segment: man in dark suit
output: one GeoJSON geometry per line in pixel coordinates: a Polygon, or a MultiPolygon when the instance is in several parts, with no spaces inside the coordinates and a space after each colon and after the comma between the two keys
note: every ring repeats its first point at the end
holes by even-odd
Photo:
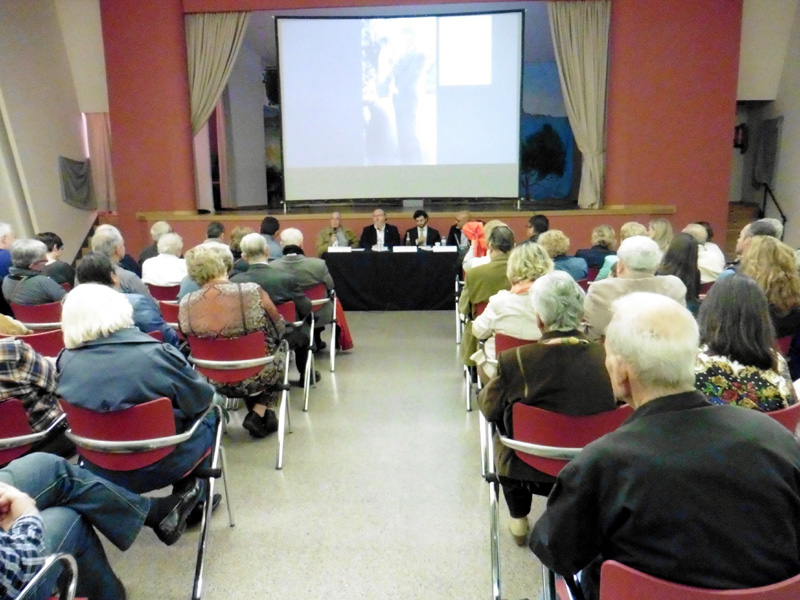
{"type": "MultiPolygon", "coordinates": [[[[249,266],[246,272],[237,274],[231,278],[231,282],[254,282],[262,287],[276,305],[294,301],[298,320],[304,319],[311,313],[311,304],[301,288],[296,276],[290,272],[273,268],[268,262],[269,250],[266,239],[261,234],[251,233],[242,238],[240,245],[243,257],[249,266]]],[[[300,373],[300,382],[303,381],[310,344],[310,326],[304,323],[298,330],[287,322],[285,338],[289,343],[291,349],[295,351],[297,368],[300,373]]],[[[319,372],[315,371],[315,379],[319,381],[319,372]]]]}
{"type": "Polygon", "coordinates": [[[383,209],[378,208],[373,211],[373,225],[364,228],[360,239],[360,247],[369,249],[376,245],[388,248],[402,244],[398,229],[394,226],[386,223],[386,216],[383,209]]]}
{"type": "Polygon", "coordinates": [[[470,221],[471,217],[470,213],[466,211],[460,211],[455,216],[456,223],[450,228],[446,241],[446,245],[451,246],[458,246],[460,252],[465,253],[469,247],[470,243],[462,233],[461,229],[466,223],[470,221]]]}
{"type": "Polygon", "coordinates": [[[588,600],[597,599],[602,561],[615,560],[656,577],[695,587],[725,589],[760,587],[788,579],[800,573],[800,447],[791,432],[764,413],[737,407],[712,405],[695,387],[695,364],[699,339],[697,323],[689,311],[673,300],[659,294],[637,292],[620,298],[606,333],[606,364],[615,396],[632,406],[635,412],[617,429],[586,447],[559,475],[547,503],[547,509],[533,528],[529,546],[545,565],[566,577],[582,571],[581,585],[588,600]]]}
{"type": "Polygon", "coordinates": [[[427,246],[432,246],[441,241],[441,237],[438,231],[428,226],[428,215],[426,211],[420,209],[416,211],[413,216],[417,226],[407,231],[405,235],[405,241],[406,245],[427,246]]]}

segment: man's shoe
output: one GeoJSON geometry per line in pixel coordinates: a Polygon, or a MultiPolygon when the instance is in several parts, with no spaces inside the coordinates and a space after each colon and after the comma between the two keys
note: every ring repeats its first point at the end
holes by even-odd
{"type": "Polygon", "coordinates": [[[317,342],[313,350],[315,354],[324,350],[327,348],[327,344],[324,341],[320,340],[321,341],[317,342]]]}
{"type": "Polygon", "coordinates": [[[267,436],[268,435],[277,431],[279,426],[279,422],[276,414],[274,410],[267,409],[263,418],[262,419],[263,426],[267,436]]]}
{"type": "MultiPolygon", "coordinates": [[[[198,503],[189,515],[186,521],[187,528],[192,528],[200,524],[205,507],[205,502],[198,502],[198,503]]],[[[222,495],[214,493],[212,504],[212,513],[215,512],[221,503],[222,495]]]]}
{"type": "Polygon", "coordinates": [[[253,411],[249,411],[243,421],[243,427],[249,432],[252,437],[259,438],[263,438],[273,432],[267,430],[261,417],[253,411]]]}
{"type": "Polygon", "coordinates": [[[180,499],[173,509],[154,529],[157,536],[165,545],[169,546],[178,541],[186,528],[186,523],[189,515],[198,503],[201,497],[203,490],[203,485],[201,479],[195,479],[193,485],[180,495],[180,499]]]}
{"type": "MultiPolygon", "coordinates": [[[[304,377],[301,373],[301,378],[297,381],[290,382],[295,386],[298,387],[304,387],[304,377]]],[[[320,371],[314,370],[314,383],[320,383],[321,377],[320,371]]]]}

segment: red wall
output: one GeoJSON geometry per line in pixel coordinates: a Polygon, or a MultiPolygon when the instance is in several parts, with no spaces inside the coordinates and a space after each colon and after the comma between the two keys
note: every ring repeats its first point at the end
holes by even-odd
{"type": "MultiPolygon", "coordinates": [[[[607,163],[605,197],[606,205],[665,204],[677,207],[673,222],[678,228],[692,220],[707,219],[721,232],[726,228],[741,19],[741,0],[612,0],[609,70],[607,163]]],[[[112,153],[119,208],[119,223],[132,249],[148,243],[147,224],[134,219],[136,210],[195,210],[192,153],[183,12],[401,4],[442,3],[433,1],[343,0],[100,0],[106,56],[112,135],[112,153]]],[[[588,230],[583,222],[577,229],[588,230]]]]}

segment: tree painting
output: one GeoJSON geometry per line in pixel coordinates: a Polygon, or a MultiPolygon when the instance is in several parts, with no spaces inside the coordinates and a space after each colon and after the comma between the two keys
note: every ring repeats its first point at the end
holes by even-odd
{"type": "Polygon", "coordinates": [[[544,124],[541,129],[525,138],[521,146],[520,168],[522,181],[526,195],[526,201],[531,199],[530,192],[531,186],[549,176],[562,177],[564,173],[566,161],[566,153],[564,145],[559,135],[550,124],[544,124]]]}

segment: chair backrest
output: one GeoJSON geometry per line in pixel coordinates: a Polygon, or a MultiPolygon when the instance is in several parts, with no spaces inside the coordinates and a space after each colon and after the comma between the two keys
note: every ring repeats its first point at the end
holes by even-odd
{"type": "Polygon", "coordinates": [[[31,329],[56,329],[60,327],[62,305],[60,301],[30,306],[9,303],[16,319],[22,322],[31,329]]]}
{"type": "MultiPolygon", "coordinates": [[[[110,412],[98,412],[71,405],[62,399],[58,401],[67,418],[67,423],[71,432],[79,436],[96,440],[109,441],[137,441],[171,436],[176,433],[174,415],[170,399],[163,397],[122,410],[110,412]]],[[[174,446],[141,452],[131,453],[114,453],[91,450],[78,446],[78,453],[92,463],[106,469],[118,471],[130,471],[148,466],[162,459],[174,450],[174,446]]]]}
{"type": "Polygon", "coordinates": [[[473,305],[472,311],[472,315],[473,319],[481,315],[485,310],[488,305],[488,300],[483,302],[479,302],[473,305]]]}
{"type": "Polygon", "coordinates": [[[588,292],[590,280],[588,278],[584,278],[584,279],[577,280],[576,283],[585,291],[583,292],[588,292]]]}
{"type": "Polygon", "coordinates": [[[283,303],[274,305],[279,313],[287,323],[292,323],[297,320],[296,313],[296,307],[294,301],[288,301],[283,303]]]}
{"type": "Polygon", "coordinates": [[[776,346],[778,350],[784,357],[787,356],[790,348],[793,337],[793,335],[789,335],[776,339],[776,346]]]}
{"type": "MultiPolygon", "coordinates": [[[[187,335],[187,340],[191,350],[191,359],[197,359],[232,363],[262,358],[267,357],[267,346],[264,331],[258,331],[243,336],[232,338],[200,338],[195,336],[187,335]]],[[[264,365],[233,368],[228,365],[221,365],[217,368],[195,365],[197,370],[210,379],[220,383],[233,383],[242,381],[257,374],[262,370],[264,365]]]]}
{"type": "MultiPolygon", "coordinates": [[[[8,439],[28,435],[32,433],[29,423],[28,417],[23,404],[20,400],[13,398],[0,401],[0,439],[8,439]]],[[[30,448],[32,444],[24,444],[17,446],[0,450],[0,465],[5,465],[17,458],[25,454],[30,448]]]]}
{"type": "Polygon", "coordinates": [[[764,413],[782,424],[793,433],[797,432],[798,423],[800,423],[800,402],[785,408],[773,411],[768,411],[764,413]]]}
{"type": "Polygon", "coordinates": [[[165,321],[172,326],[176,327],[179,321],[179,305],[174,303],[159,300],[158,303],[161,313],[165,321]]]}
{"type": "Polygon", "coordinates": [[[595,268],[589,267],[588,270],[587,280],[590,282],[594,281],[599,273],[600,269],[599,268],[595,268]]]}
{"type": "Polygon", "coordinates": [[[706,295],[715,282],[711,282],[703,283],[700,285],[699,292],[700,295],[706,295]]]}
{"type": "Polygon", "coordinates": [[[537,343],[535,340],[527,340],[500,333],[495,333],[495,345],[496,353],[499,354],[500,352],[512,349],[529,344],[537,343]]]}
{"type": "Polygon", "coordinates": [[[163,334],[160,330],[154,330],[146,333],[148,334],[148,335],[157,340],[161,342],[163,342],[164,341],[163,334]]]}
{"type": "Polygon", "coordinates": [[[61,329],[55,329],[26,335],[16,336],[16,339],[20,340],[28,344],[38,353],[47,357],[56,357],[64,347],[63,333],[61,329]]]}
{"type": "Polygon", "coordinates": [[[180,285],[162,286],[148,283],[147,286],[152,296],[158,301],[163,301],[174,302],[177,300],[177,296],[180,289],[180,285]]]}
{"type": "Polygon", "coordinates": [[[600,580],[600,600],[640,600],[644,598],[649,600],[797,600],[800,596],[800,574],[786,581],[758,588],[731,590],[718,590],[693,587],[666,581],[641,572],[615,561],[611,560],[603,563],[600,580]]]}
{"type": "MultiPolygon", "coordinates": [[[[617,428],[632,414],[633,410],[629,405],[623,405],[613,410],[587,416],[572,416],[541,409],[518,402],[512,406],[514,440],[550,447],[579,449],[617,428]]],[[[518,457],[537,470],[556,476],[569,461],[567,460],[539,457],[516,451],[518,457]]]]}
{"type": "Polygon", "coordinates": [[[324,283],[318,283],[312,287],[304,290],[304,294],[308,297],[312,305],[312,310],[316,312],[330,300],[330,295],[324,283]]]}

